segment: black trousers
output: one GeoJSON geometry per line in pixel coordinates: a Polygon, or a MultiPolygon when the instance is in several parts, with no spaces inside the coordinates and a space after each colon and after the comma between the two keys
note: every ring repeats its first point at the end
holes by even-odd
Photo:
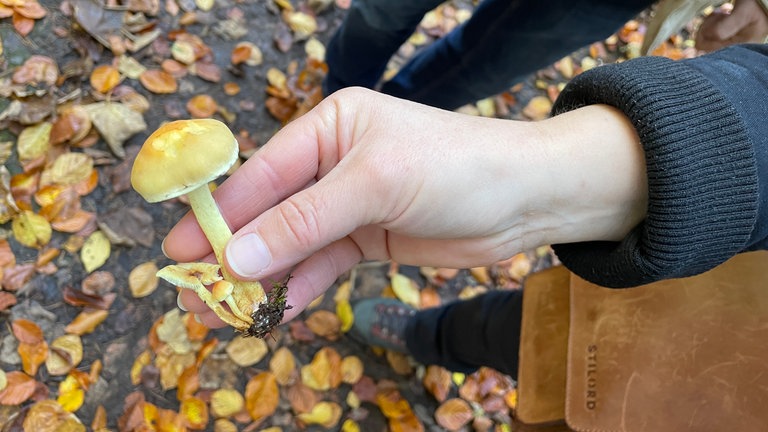
{"type": "Polygon", "coordinates": [[[518,367],[523,290],[505,290],[503,291],[492,291],[467,300],[455,301],[440,307],[419,311],[410,320],[406,328],[406,344],[412,356],[422,364],[442,366],[452,371],[470,373],[482,366],[489,367],[511,376],[516,379],[518,367]]]}

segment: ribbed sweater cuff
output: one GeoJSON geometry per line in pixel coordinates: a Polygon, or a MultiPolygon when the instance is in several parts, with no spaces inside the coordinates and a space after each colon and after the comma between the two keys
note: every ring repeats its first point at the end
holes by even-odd
{"type": "Polygon", "coordinates": [[[758,185],[754,152],[743,121],[725,96],[703,75],[685,64],[658,57],[647,57],[619,64],[602,66],[579,75],[566,88],[555,103],[553,115],[591,104],[607,104],[623,110],[635,127],[645,151],[648,179],[649,201],[647,218],[620,242],[591,242],[553,245],[558,258],[572,271],[587,280],[609,287],[631,287],[669,278],[695,275],[718,265],[743,249],[756,222],[758,185]]]}

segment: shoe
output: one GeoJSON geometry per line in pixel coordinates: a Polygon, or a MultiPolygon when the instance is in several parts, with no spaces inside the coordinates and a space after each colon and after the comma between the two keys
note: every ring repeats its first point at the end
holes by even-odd
{"type": "Polygon", "coordinates": [[[402,353],[408,353],[405,340],[406,327],[409,319],[415,315],[417,310],[395,299],[381,298],[375,298],[357,301],[353,306],[354,323],[349,333],[351,337],[362,343],[372,346],[378,346],[390,350],[402,353]]]}

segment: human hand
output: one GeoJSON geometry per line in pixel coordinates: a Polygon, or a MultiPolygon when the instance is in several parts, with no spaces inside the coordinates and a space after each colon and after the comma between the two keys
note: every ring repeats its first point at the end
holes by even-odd
{"type": "Polygon", "coordinates": [[[740,43],[763,43],[768,35],[768,11],[758,4],[758,0],[740,0],[735,3],[733,10],[729,13],[716,12],[711,14],[704,19],[697,32],[695,41],[697,49],[704,51],[714,51],[729,45],[740,43]]]}
{"type": "MultiPolygon", "coordinates": [[[[402,264],[429,265],[463,268],[492,263],[533,247],[558,242],[619,239],[643,218],[645,210],[645,178],[643,154],[631,125],[616,109],[603,106],[587,107],[538,123],[479,118],[440,110],[360,89],[345,89],[330,96],[309,113],[287,125],[213,193],[227,222],[236,231],[225,252],[225,263],[237,278],[273,280],[292,273],[287,296],[292,309],[286,310],[285,321],[294,317],[334,282],[336,278],[363,259],[394,260],[402,264]]],[[[201,260],[211,249],[193,218],[188,215],[172,229],[163,243],[166,255],[180,262],[201,260]]],[[[179,302],[213,328],[223,325],[194,295],[183,290],[179,302]]]]}

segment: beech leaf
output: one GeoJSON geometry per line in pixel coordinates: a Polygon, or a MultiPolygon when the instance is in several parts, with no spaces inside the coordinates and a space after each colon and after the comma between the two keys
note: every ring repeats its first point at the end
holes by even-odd
{"type": "Polygon", "coordinates": [[[125,156],[125,151],[123,147],[125,141],[135,134],[146,130],[147,126],[142,115],[121,103],[113,102],[98,102],[84,106],[91,117],[91,121],[105,140],[114,154],[121,158],[125,156]]]}

